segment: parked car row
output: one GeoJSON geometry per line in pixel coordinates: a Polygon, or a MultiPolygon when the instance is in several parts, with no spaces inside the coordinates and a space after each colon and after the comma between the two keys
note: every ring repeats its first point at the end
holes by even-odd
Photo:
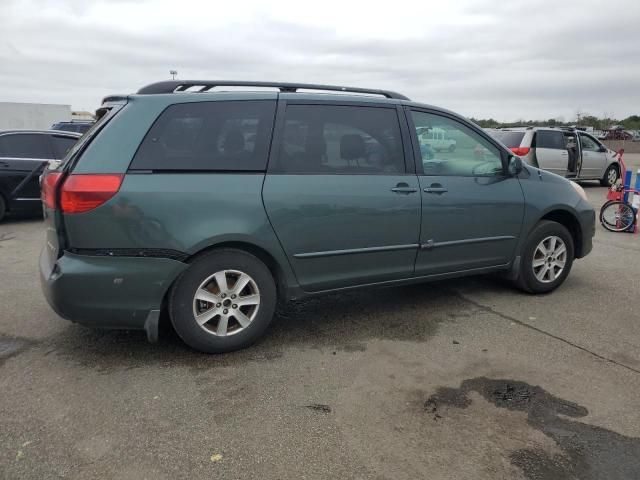
{"type": "Polygon", "coordinates": [[[394,92],[319,85],[280,83],[169,81],[143,87],[136,95],[107,97],[96,127],[83,136],[62,165],[48,170],[42,178],[47,238],[40,259],[41,285],[50,304],[61,316],[92,327],[144,329],[151,340],[157,337],[160,312],[166,309],[176,331],[188,345],[205,352],[225,352],[248,346],[266,332],[278,301],[361,287],[402,284],[499,271],[531,294],[553,291],[566,279],[574,260],[590,253],[595,227],[595,214],[580,185],[531,166],[473,123],[446,110],[414,102],[394,92]],[[226,86],[272,87],[275,91],[219,91],[226,86]],[[456,143],[435,143],[454,137],[456,143]]]}
{"type": "Polygon", "coordinates": [[[6,130],[0,132],[0,221],[9,213],[41,213],[42,209],[39,176],[49,163],[60,161],[77,141],[81,134],[61,131],[46,130],[42,131],[34,130],[6,130]]]}

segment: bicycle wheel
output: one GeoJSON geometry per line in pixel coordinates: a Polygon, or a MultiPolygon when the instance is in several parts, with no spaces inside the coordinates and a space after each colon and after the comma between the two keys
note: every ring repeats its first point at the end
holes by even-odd
{"type": "Polygon", "coordinates": [[[635,224],[635,212],[629,204],[619,201],[613,201],[605,204],[601,210],[600,215],[600,221],[605,229],[614,232],[620,232],[628,230],[635,224]]]}

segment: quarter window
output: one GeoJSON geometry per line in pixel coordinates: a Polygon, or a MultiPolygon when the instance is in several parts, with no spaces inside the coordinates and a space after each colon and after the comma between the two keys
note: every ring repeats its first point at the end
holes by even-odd
{"type": "Polygon", "coordinates": [[[542,148],[553,149],[566,150],[566,146],[563,133],[560,131],[538,131],[536,134],[536,148],[542,148]]]}
{"type": "Polygon", "coordinates": [[[158,118],[145,137],[131,164],[131,169],[156,170],[252,171],[265,171],[275,110],[275,101],[221,101],[177,104],[168,107],[158,118]]]}
{"type": "Polygon", "coordinates": [[[277,158],[271,170],[278,173],[370,174],[405,173],[404,155],[396,110],[391,108],[317,105],[288,105],[286,111],[284,128],[277,158]]]}
{"type": "Polygon", "coordinates": [[[18,133],[14,134],[8,134],[0,136],[0,155],[7,157],[22,158],[45,159],[51,159],[51,154],[47,136],[43,134],[33,134],[18,133]]]}
{"type": "Polygon", "coordinates": [[[415,126],[424,175],[461,176],[496,176],[503,174],[503,167],[499,149],[486,139],[465,125],[450,118],[423,112],[411,111],[413,122],[415,126]]]}

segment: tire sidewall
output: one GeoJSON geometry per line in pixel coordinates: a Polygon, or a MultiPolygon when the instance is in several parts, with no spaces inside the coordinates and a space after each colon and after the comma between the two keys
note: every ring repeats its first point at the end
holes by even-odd
{"type": "Polygon", "coordinates": [[[260,337],[268,327],[273,317],[277,300],[277,293],[275,283],[270,271],[258,258],[242,250],[225,249],[213,252],[196,259],[186,271],[182,273],[172,288],[169,303],[170,318],[175,330],[185,343],[195,349],[207,353],[224,353],[248,347],[260,337]],[[205,331],[196,323],[193,313],[193,298],[197,289],[206,278],[221,270],[236,270],[241,271],[251,276],[256,283],[260,292],[260,305],[256,316],[249,326],[242,331],[230,336],[218,337],[205,331]]]}
{"type": "Polygon", "coordinates": [[[563,283],[569,274],[573,263],[575,252],[575,248],[572,236],[566,227],[556,222],[548,221],[542,221],[530,233],[523,250],[522,263],[520,273],[520,286],[525,290],[531,293],[545,293],[553,291],[563,283]],[[567,260],[564,269],[558,278],[552,282],[548,283],[541,282],[537,279],[533,270],[533,258],[536,248],[542,240],[549,236],[556,236],[562,239],[567,249],[567,260]]]}
{"type": "Polygon", "coordinates": [[[602,180],[603,186],[611,187],[612,186],[618,181],[620,177],[620,173],[618,168],[615,164],[611,164],[606,170],[604,176],[602,180]],[[614,170],[616,173],[616,179],[612,182],[609,181],[609,175],[611,170],[614,170]]]}

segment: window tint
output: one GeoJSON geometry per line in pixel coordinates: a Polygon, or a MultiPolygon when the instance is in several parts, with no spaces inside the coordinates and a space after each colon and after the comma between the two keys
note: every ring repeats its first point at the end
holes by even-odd
{"type": "Polygon", "coordinates": [[[556,149],[565,150],[566,146],[563,133],[560,131],[537,131],[536,134],[535,146],[538,148],[556,149]]]}
{"type": "Polygon", "coordinates": [[[501,142],[506,146],[510,148],[517,147],[521,147],[521,142],[524,136],[524,132],[504,131],[499,131],[498,130],[491,132],[492,136],[501,142]]]}
{"type": "Polygon", "coordinates": [[[599,144],[598,144],[591,138],[583,134],[580,134],[580,141],[582,149],[588,151],[598,151],[599,149],[599,144]]]}
{"type": "Polygon", "coordinates": [[[51,154],[47,136],[43,134],[27,134],[21,133],[19,134],[8,134],[0,136],[0,154],[7,157],[24,158],[51,159],[51,154]]]}
{"type": "Polygon", "coordinates": [[[51,136],[51,142],[52,142],[54,158],[57,159],[61,159],[65,157],[67,153],[71,148],[76,143],[77,139],[68,137],[58,136],[51,136]]]}
{"type": "Polygon", "coordinates": [[[494,176],[504,173],[499,149],[473,130],[461,123],[446,117],[422,112],[412,111],[412,117],[416,130],[424,174],[429,175],[460,176],[494,176]]]}
{"type": "Polygon", "coordinates": [[[397,113],[395,109],[387,108],[351,106],[307,105],[289,105],[286,110],[284,130],[277,159],[271,171],[283,173],[368,174],[405,173],[404,156],[397,113]]]}
{"type": "Polygon", "coordinates": [[[161,114],[145,137],[131,165],[131,169],[170,170],[198,170],[261,171],[265,170],[275,109],[275,101],[224,101],[177,104],[170,106],[161,114]]]}

